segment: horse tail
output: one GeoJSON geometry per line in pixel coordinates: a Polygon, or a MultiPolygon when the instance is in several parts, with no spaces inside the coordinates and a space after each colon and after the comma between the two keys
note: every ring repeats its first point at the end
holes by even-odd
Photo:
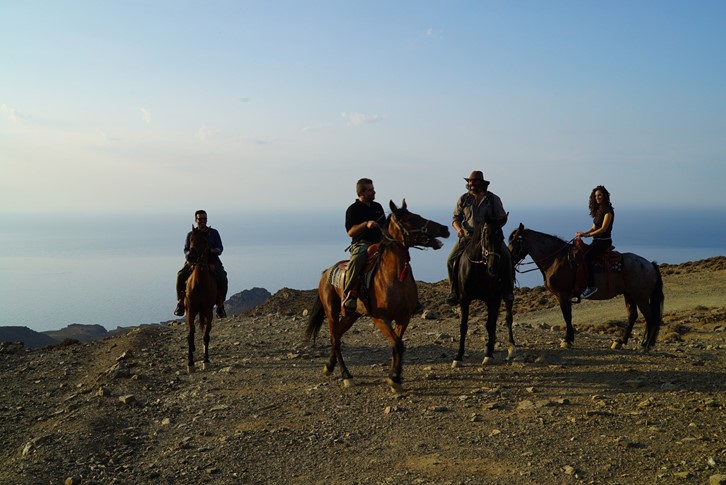
{"type": "Polygon", "coordinates": [[[325,317],[325,311],[319,293],[317,293],[308,321],[308,323],[305,334],[304,343],[314,343],[315,340],[319,332],[325,317]]]}
{"type": "Polygon", "coordinates": [[[664,302],[663,283],[661,273],[657,264],[652,262],[656,275],[656,283],[650,296],[650,300],[649,304],[652,322],[652,328],[651,326],[652,335],[649,335],[649,340],[652,345],[655,344],[662,322],[664,302]]]}

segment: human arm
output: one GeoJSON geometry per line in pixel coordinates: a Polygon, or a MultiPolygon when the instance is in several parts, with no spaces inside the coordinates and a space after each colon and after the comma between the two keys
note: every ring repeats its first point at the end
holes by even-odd
{"type": "Polygon", "coordinates": [[[210,229],[210,252],[214,255],[218,256],[222,254],[223,250],[223,246],[220,234],[216,229],[210,229]]]}
{"type": "Polygon", "coordinates": [[[598,228],[595,223],[588,231],[582,232],[577,232],[576,235],[578,237],[594,237],[600,234],[607,232],[610,227],[612,223],[613,218],[612,213],[608,212],[604,215],[602,225],[598,228]]]}
{"type": "Polygon", "coordinates": [[[452,221],[452,226],[456,233],[458,238],[464,237],[466,235],[466,231],[463,227],[463,222],[465,217],[463,205],[464,195],[458,199],[453,212],[452,221]]]}
{"type": "Polygon", "coordinates": [[[350,228],[348,231],[348,235],[353,238],[361,234],[368,229],[371,229],[379,227],[378,223],[373,220],[368,220],[352,226],[350,228]]]}

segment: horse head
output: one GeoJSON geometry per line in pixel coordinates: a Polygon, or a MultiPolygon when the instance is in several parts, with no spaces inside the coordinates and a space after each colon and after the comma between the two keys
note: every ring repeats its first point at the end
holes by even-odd
{"type": "Polygon", "coordinates": [[[189,252],[187,258],[190,264],[195,264],[206,263],[208,259],[210,247],[209,246],[209,232],[192,227],[192,230],[189,245],[189,252]]]}
{"type": "Polygon", "coordinates": [[[391,215],[389,216],[388,231],[389,236],[393,239],[401,242],[408,247],[418,246],[439,249],[443,246],[443,243],[437,239],[439,237],[448,238],[450,234],[447,226],[435,222],[424,218],[417,214],[410,212],[407,208],[405,197],[400,208],[391,200],[389,205],[391,210],[391,215]]]}
{"type": "Polygon", "coordinates": [[[486,262],[489,274],[493,276],[499,275],[499,266],[501,258],[500,253],[504,237],[500,223],[493,222],[486,220],[481,226],[481,245],[486,262]]]}

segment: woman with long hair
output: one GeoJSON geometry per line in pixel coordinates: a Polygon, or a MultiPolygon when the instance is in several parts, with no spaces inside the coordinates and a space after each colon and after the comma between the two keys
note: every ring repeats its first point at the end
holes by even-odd
{"type": "Polygon", "coordinates": [[[592,243],[584,254],[584,259],[587,269],[587,286],[581,295],[581,298],[589,298],[597,292],[597,288],[594,284],[594,277],[593,262],[595,258],[603,254],[606,250],[612,246],[612,240],[611,236],[614,219],[614,210],[610,200],[610,194],[604,186],[600,185],[592,190],[589,200],[589,213],[593,219],[593,225],[589,230],[582,232],[576,232],[576,237],[593,237],[592,243]]]}

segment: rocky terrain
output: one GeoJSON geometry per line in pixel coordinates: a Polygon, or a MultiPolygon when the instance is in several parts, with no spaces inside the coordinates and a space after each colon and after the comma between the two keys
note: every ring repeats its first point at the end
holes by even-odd
{"type": "MultiPolygon", "coordinates": [[[[394,395],[384,382],[391,350],[368,318],[360,319],[344,337],[344,354],[357,385],[344,388],[338,372],[326,378],[321,371],[330,350],[324,333],[313,347],[301,341],[314,292],[285,289],[247,313],[215,322],[211,345],[212,368],[186,373],[186,328],[183,323],[143,326],[102,340],[31,350],[7,348],[0,358],[0,483],[17,484],[241,483],[402,484],[637,484],[726,483],[726,257],[678,265],[662,265],[666,299],[664,324],[655,350],[645,354],[637,346],[645,324],[639,319],[630,346],[616,351],[609,346],[626,321],[623,299],[582,303],[573,309],[577,337],[572,350],[559,347],[565,327],[552,298],[540,287],[517,290],[514,329],[518,349],[513,360],[506,361],[506,344],[497,349],[495,365],[481,367],[484,347],[481,306],[473,310],[465,367],[450,367],[458,340],[457,310],[443,304],[447,285],[419,283],[420,296],[427,312],[414,318],[405,335],[404,394],[394,395]]],[[[498,339],[507,337],[500,323],[498,339]]]]}

